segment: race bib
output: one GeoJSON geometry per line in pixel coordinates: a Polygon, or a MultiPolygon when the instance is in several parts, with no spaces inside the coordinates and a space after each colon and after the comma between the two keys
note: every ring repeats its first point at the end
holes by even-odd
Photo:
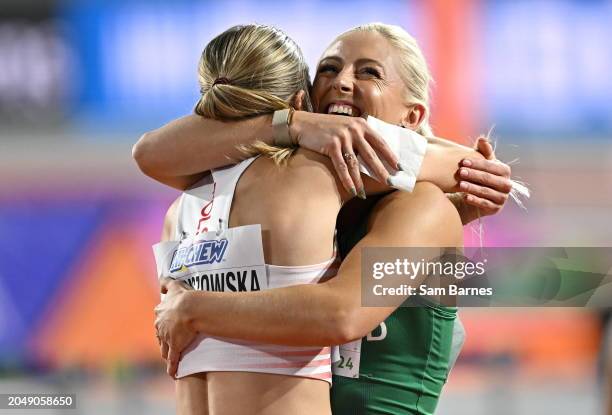
{"type": "Polygon", "coordinates": [[[195,290],[240,292],[264,290],[268,288],[268,282],[264,259],[260,225],[250,225],[225,229],[222,233],[212,232],[202,233],[196,236],[186,238],[180,241],[171,241],[161,242],[153,246],[159,278],[170,278],[183,281],[195,290]]]}
{"type": "Polygon", "coordinates": [[[361,349],[361,338],[352,342],[345,344],[339,346],[339,359],[333,363],[332,370],[334,375],[352,378],[359,378],[359,372],[361,349]]]}
{"type": "Polygon", "coordinates": [[[338,356],[334,356],[333,367],[333,372],[335,375],[352,378],[359,378],[360,361],[361,353],[361,346],[363,340],[370,342],[382,341],[386,339],[387,335],[387,327],[385,322],[381,322],[378,327],[364,338],[342,345],[338,347],[338,356]]]}

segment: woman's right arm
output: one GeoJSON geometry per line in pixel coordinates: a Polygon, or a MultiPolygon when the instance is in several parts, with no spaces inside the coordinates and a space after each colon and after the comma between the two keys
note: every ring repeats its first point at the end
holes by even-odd
{"type": "Polygon", "coordinates": [[[272,115],[265,115],[233,122],[224,122],[195,115],[188,115],[167,124],[156,130],[145,133],[133,147],[132,155],[142,172],[155,180],[172,187],[182,190],[199,180],[205,171],[235,163],[245,158],[237,147],[242,144],[248,144],[258,140],[272,144],[272,115]]]}
{"type": "MultiPolygon", "coordinates": [[[[171,122],[156,130],[144,134],[133,148],[133,157],[144,174],[166,185],[183,190],[199,180],[206,171],[238,162],[246,157],[237,147],[259,140],[269,144],[273,144],[272,114],[237,121],[225,122],[206,118],[196,115],[190,115],[171,122]]],[[[385,160],[389,165],[397,165],[398,159],[383,139],[364,119],[360,118],[296,111],[290,127],[290,134],[300,146],[329,157],[344,188],[349,192],[364,188],[358,164],[347,165],[344,155],[349,149],[359,153],[364,162],[380,183],[385,184],[389,175],[381,161],[385,160]]],[[[482,155],[474,150],[446,140],[433,138],[429,140],[428,147],[418,180],[432,182],[447,192],[458,190],[457,167],[462,158],[483,159],[482,155]]],[[[492,187],[494,191],[470,184],[464,191],[471,193],[490,205],[494,202],[501,207],[505,201],[504,193],[508,181],[501,177],[494,177],[486,183],[473,183],[492,187]]],[[[477,174],[463,180],[469,182],[478,178],[477,174]]]]}
{"type": "MultiPolygon", "coordinates": [[[[225,122],[206,118],[196,115],[189,115],[171,122],[156,130],[145,133],[133,147],[133,157],[143,173],[157,181],[175,188],[183,190],[200,179],[205,171],[235,163],[247,157],[238,148],[238,146],[252,143],[257,140],[273,145],[272,113],[243,120],[225,122]]],[[[343,185],[348,192],[353,188],[360,189],[363,185],[357,168],[349,169],[345,162],[343,155],[348,149],[355,149],[362,157],[365,163],[381,182],[385,184],[388,174],[382,163],[380,157],[391,165],[397,165],[398,159],[379,134],[362,119],[335,115],[309,113],[304,111],[296,111],[290,126],[290,135],[300,146],[327,156],[331,159],[343,185]]]]}

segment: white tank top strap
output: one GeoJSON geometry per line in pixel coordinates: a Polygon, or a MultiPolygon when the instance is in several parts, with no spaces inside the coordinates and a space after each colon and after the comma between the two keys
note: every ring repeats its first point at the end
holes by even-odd
{"type": "Polygon", "coordinates": [[[184,192],[179,201],[177,223],[175,234],[176,240],[181,240],[187,236],[193,236],[203,232],[218,231],[227,228],[233,197],[238,180],[247,168],[257,157],[253,157],[243,161],[236,165],[214,170],[184,192]]]}
{"type": "Polygon", "coordinates": [[[212,174],[214,183],[218,192],[216,195],[215,205],[213,208],[213,217],[215,217],[217,222],[222,221],[224,227],[228,226],[230,212],[235,191],[238,181],[244,172],[257,157],[252,157],[232,166],[212,170],[212,174]]]}

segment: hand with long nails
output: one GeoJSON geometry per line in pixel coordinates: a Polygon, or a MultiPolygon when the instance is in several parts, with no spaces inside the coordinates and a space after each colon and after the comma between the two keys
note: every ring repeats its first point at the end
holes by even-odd
{"type": "Polygon", "coordinates": [[[465,224],[478,217],[496,214],[502,210],[509,197],[512,187],[510,166],[496,159],[492,145],[486,137],[479,137],[474,147],[486,158],[481,160],[471,159],[464,159],[458,169],[459,187],[462,194],[462,219],[465,224]]]}

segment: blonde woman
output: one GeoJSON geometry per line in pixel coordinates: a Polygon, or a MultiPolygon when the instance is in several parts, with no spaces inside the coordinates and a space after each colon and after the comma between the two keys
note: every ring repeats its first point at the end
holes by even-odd
{"type": "MultiPolygon", "coordinates": [[[[456,310],[440,309],[360,308],[359,275],[361,246],[461,246],[461,221],[455,209],[437,187],[425,183],[416,185],[412,194],[395,192],[384,197],[372,211],[367,234],[343,261],[337,276],[328,282],[237,294],[187,290],[176,282],[166,283],[167,297],[158,308],[158,328],[171,375],[176,371],[179,355],[198,334],[293,346],[326,346],[350,341],[366,335],[391,314],[386,323],[393,330],[375,353],[364,346],[360,366],[373,372],[338,384],[344,406],[336,406],[337,413],[394,412],[431,413],[450,365],[452,336],[456,310]]],[[[337,210],[354,194],[387,191],[387,187],[353,173],[354,147],[344,147],[340,159],[331,160],[301,148],[290,152],[259,144],[252,148],[286,160],[287,165],[281,168],[266,156],[252,161],[239,179],[228,225],[263,223],[266,263],[297,267],[333,257],[333,234],[337,210]],[[338,183],[352,180],[347,193],[338,183]]],[[[426,121],[427,99],[411,103],[406,98],[414,95],[402,77],[402,66],[395,61],[400,50],[380,31],[387,26],[372,26],[344,34],[328,48],[325,59],[334,60],[334,69],[328,64],[320,66],[312,97],[319,110],[374,114],[388,122],[418,131],[426,121]]],[[[195,411],[203,406],[224,413],[325,413],[324,400],[328,397],[318,381],[249,373],[245,372],[213,372],[181,378],[177,384],[179,407],[195,411]],[[245,400],[228,399],[239,391],[245,400]]],[[[241,58],[241,64],[248,62],[248,73],[230,66],[214,70],[204,64],[200,67],[203,96],[197,110],[211,118],[230,119],[271,112],[292,103],[298,109],[305,106],[305,94],[294,88],[291,95],[276,95],[284,104],[254,90],[262,85],[259,62],[241,58]],[[248,109],[235,117],[229,115],[242,108],[245,102],[248,109]],[[246,86],[254,78],[258,83],[246,86]]],[[[457,184],[452,176],[460,159],[469,156],[474,166],[481,162],[475,152],[440,141],[430,144],[423,166],[432,180],[448,191],[457,184]]],[[[236,129],[251,139],[214,131],[223,124],[207,118],[208,132],[228,140],[219,144],[220,154],[201,154],[221,165],[224,155],[239,156],[230,147],[252,143],[262,131],[247,131],[258,123],[253,119],[240,122],[236,129]]],[[[143,148],[162,147],[172,134],[145,136],[134,152],[143,167],[143,148]]],[[[150,174],[178,186],[201,177],[188,167],[180,173],[150,174]]],[[[320,122],[355,129],[371,138],[379,138],[362,120],[343,124],[327,114],[320,122]]],[[[358,154],[370,162],[380,179],[386,179],[387,173],[361,141],[358,154]]],[[[191,135],[177,138],[177,148],[198,147],[198,142],[191,135]]],[[[177,132],[191,128],[180,122],[168,128],[177,132]]],[[[297,111],[292,126],[306,113],[297,111]]],[[[394,158],[379,142],[377,149],[394,158]]],[[[293,138],[306,136],[294,129],[293,138]]]]}

